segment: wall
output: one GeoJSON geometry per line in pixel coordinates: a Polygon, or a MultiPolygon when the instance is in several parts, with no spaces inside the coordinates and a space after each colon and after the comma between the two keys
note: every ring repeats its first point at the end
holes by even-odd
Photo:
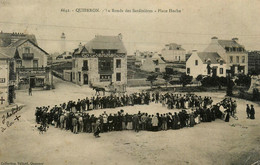
{"type": "Polygon", "coordinates": [[[227,53],[223,47],[218,44],[217,40],[215,40],[213,39],[209,45],[204,51],[205,52],[217,52],[225,61],[227,65],[226,64],[226,69],[230,69],[230,65],[231,66],[235,64],[237,64],[236,61],[236,56],[239,56],[240,58],[240,63],[238,63],[242,66],[245,66],[245,74],[249,73],[248,72],[248,53],[242,52],[244,53],[238,52],[229,52],[227,53]],[[241,63],[242,57],[243,56],[245,56],[245,63],[241,63]],[[230,63],[230,56],[233,56],[233,63],[230,63]]]}
{"type": "Polygon", "coordinates": [[[187,68],[190,68],[190,73],[189,75],[193,76],[193,78],[195,78],[199,75],[201,74],[202,75],[207,75],[207,66],[208,65],[204,64],[203,63],[197,54],[198,53],[192,53],[192,54],[186,63],[186,74],[189,74],[187,72],[187,68]],[[198,65],[195,65],[195,60],[198,60],[198,65]]]}
{"type": "Polygon", "coordinates": [[[2,98],[6,101],[3,101],[3,104],[1,104],[1,100],[0,103],[0,108],[7,106],[9,104],[8,101],[8,90],[9,74],[9,65],[7,60],[0,60],[0,79],[1,77],[0,86],[0,99],[2,98]]]}
{"type": "Polygon", "coordinates": [[[169,50],[165,49],[167,50],[162,50],[162,56],[165,60],[173,62],[174,61],[182,61],[186,61],[186,57],[185,54],[186,54],[185,50],[169,50]],[[180,60],[179,60],[179,56],[180,56],[180,60]],[[177,56],[177,60],[176,58],[177,56]]]}
{"type": "Polygon", "coordinates": [[[71,75],[72,71],[70,70],[64,70],[63,73],[63,79],[67,81],[71,81],[71,75]]]}
{"type": "MultiPolygon", "coordinates": [[[[84,79],[83,81],[84,76],[82,75],[87,74],[88,74],[89,85],[91,83],[94,85],[102,85],[102,86],[111,84],[109,83],[111,82],[100,82],[100,74],[98,74],[98,58],[94,57],[96,58],[76,58],[75,61],[75,68],[72,68],[72,73],[73,71],[75,75],[75,79],[73,79],[73,82],[79,85],[84,85],[84,79]],[[88,71],[82,71],[83,62],[84,60],[88,60],[88,71]],[[79,71],[81,74],[81,81],[79,81],[79,71]]],[[[126,84],[127,82],[127,57],[125,56],[126,57],[122,58],[117,57],[113,59],[113,67],[112,82],[113,82],[118,85],[126,84]],[[121,68],[116,68],[116,59],[121,59],[121,68]],[[116,73],[121,73],[121,81],[116,81],[116,73]]]]}
{"type": "Polygon", "coordinates": [[[155,72],[155,68],[156,66],[153,61],[155,59],[150,58],[146,58],[142,65],[141,65],[140,69],[148,72],[155,72]]]}

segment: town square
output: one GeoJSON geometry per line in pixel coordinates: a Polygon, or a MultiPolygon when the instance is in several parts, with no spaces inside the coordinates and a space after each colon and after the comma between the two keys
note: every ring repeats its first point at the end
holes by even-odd
{"type": "Polygon", "coordinates": [[[231,2],[220,1],[215,5],[204,0],[200,0],[202,5],[198,8],[194,2],[169,2],[159,3],[153,0],[154,3],[133,1],[125,2],[126,6],[115,1],[89,2],[88,6],[82,1],[62,3],[58,2],[34,2],[28,0],[24,2],[1,1],[0,16],[4,19],[0,22],[0,165],[86,164],[95,165],[140,165],[191,164],[206,165],[210,164],[229,165],[260,165],[260,90],[260,66],[259,29],[254,27],[260,23],[257,18],[259,1],[252,1],[248,7],[244,1],[237,2],[234,7],[228,8],[231,2]],[[239,6],[245,6],[242,15],[239,6]],[[240,17],[247,18],[246,13],[251,17],[242,21],[240,17]],[[3,14],[11,11],[15,11],[7,16],[3,14]],[[215,20],[215,25],[208,23],[215,20]]]}

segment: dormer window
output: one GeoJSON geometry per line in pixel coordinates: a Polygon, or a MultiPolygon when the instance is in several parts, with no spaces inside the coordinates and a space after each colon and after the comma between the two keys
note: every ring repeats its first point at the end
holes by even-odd
{"type": "Polygon", "coordinates": [[[225,49],[228,53],[230,51],[229,47],[225,47],[225,49]]]}
{"type": "Polygon", "coordinates": [[[220,62],[220,65],[223,65],[223,60],[221,58],[219,62],[220,62]]]}
{"type": "Polygon", "coordinates": [[[24,49],[24,53],[30,53],[30,48],[29,47],[25,47],[24,49]]]}

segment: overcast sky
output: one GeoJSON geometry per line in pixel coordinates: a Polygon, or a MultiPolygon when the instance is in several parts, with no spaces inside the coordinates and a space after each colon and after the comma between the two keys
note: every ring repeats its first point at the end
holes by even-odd
{"type": "Polygon", "coordinates": [[[212,36],[216,36],[222,39],[230,39],[234,37],[238,37],[240,43],[244,45],[247,50],[260,50],[260,1],[252,0],[217,0],[213,1],[205,0],[186,0],[170,1],[152,0],[148,1],[144,0],[101,0],[96,2],[86,0],[82,1],[72,0],[68,1],[64,0],[60,0],[53,2],[53,0],[42,0],[38,1],[32,0],[23,0],[19,1],[7,0],[0,0],[0,29],[4,32],[19,32],[35,34],[39,45],[49,53],[60,51],[60,36],[63,31],[66,35],[66,49],[69,51],[76,48],[80,42],[85,43],[93,38],[96,34],[103,35],[115,35],[122,33],[124,43],[129,54],[133,54],[136,49],[141,50],[160,51],[165,44],[172,42],[182,45],[187,51],[195,49],[201,51],[207,46],[212,36]],[[109,10],[116,9],[144,9],[156,11],[152,13],[112,13],[102,12],[105,9],[109,10]],[[81,12],[83,13],[71,12],[67,13],[61,12],[61,8],[73,10],[77,8],[98,8],[101,12],[97,13],[93,13],[81,12]],[[159,9],[180,9],[181,13],[157,13],[159,9]]]}

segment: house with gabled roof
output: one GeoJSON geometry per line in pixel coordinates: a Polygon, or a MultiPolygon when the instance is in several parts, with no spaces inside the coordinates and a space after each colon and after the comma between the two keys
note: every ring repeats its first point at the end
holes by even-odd
{"type": "Polygon", "coordinates": [[[123,42],[121,33],[117,36],[106,36],[96,35],[94,39],[90,40],[89,42],[84,45],[80,44],[78,48],[75,49],[72,55],[73,56],[72,63],[72,70],[70,71],[66,70],[64,73],[64,79],[68,80],[80,85],[87,85],[102,86],[106,86],[112,83],[118,85],[122,85],[120,86],[126,85],[127,81],[127,52],[123,42]]]}
{"type": "Polygon", "coordinates": [[[182,61],[186,61],[186,53],[185,49],[182,48],[181,45],[179,45],[175,43],[168,43],[170,44],[166,44],[164,48],[163,48],[161,52],[162,56],[164,59],[165,60],[169,62],[173,62],[178,61],[178,62],[182,61]]]}
{"type": "Polygon", "coordinates": [[[6,33],[0,32],[0,40],[1,44],[0,44],[2,51],[6,51],[6,53],[10,58],[14,58],[15,61],[16,85],[19,88],[29,88],[29,86],[33,88],[36,87],[43,87],[46,85],[51,85],[51,75],[50,70],[47,66],[47,61],[48,53],[39,46],[34,35],[30,35],[19,33],[6,33]]]}
{"type": "Polygon", "coordinates": [[[196,78],[198,75],[207,76],[214,76],[225,77],[226,75],[226,63],[225,61],[218,53],[214,52],[201,52],[193,51],[186,63],[186,74],[187,74],[194,77],[192,78],[196,78]]]}
{"type": "Polygon", "coordinates": [[[0,47],[6,47],[13,43],[14,43],[20,40],[24,40],[28,39],[34,43],[34,44],[38,45],[37,42],[35,35],[31,34],[17,33],[18,32],[8,33],[4,33],[2,30],[0,33],[0,47]]]}
{"type": "Polygon", "coordinates": [[[143,58],[143,62],[140,68],[142,70],[150,72],[165,72],[165,68],[167,63],[165,62],[163,58],[158,55],[158,53],[154,53],[151,57],[149,56],[145,58],[143,58]]]}
{"type": "Polygon", "coordinates": [[[247,74],[248,72],[248,53],[243,45],[239,44],[238,42],[238,38],[234,38],[230,40],[223,40],[219,39],[216,37],[212,37],[211,42],[204,51],[205,52],[217,52],[223,59],[226,63],[226,67],[227,73],[231,74],[233,76],[237,74],[247,74]]]}

